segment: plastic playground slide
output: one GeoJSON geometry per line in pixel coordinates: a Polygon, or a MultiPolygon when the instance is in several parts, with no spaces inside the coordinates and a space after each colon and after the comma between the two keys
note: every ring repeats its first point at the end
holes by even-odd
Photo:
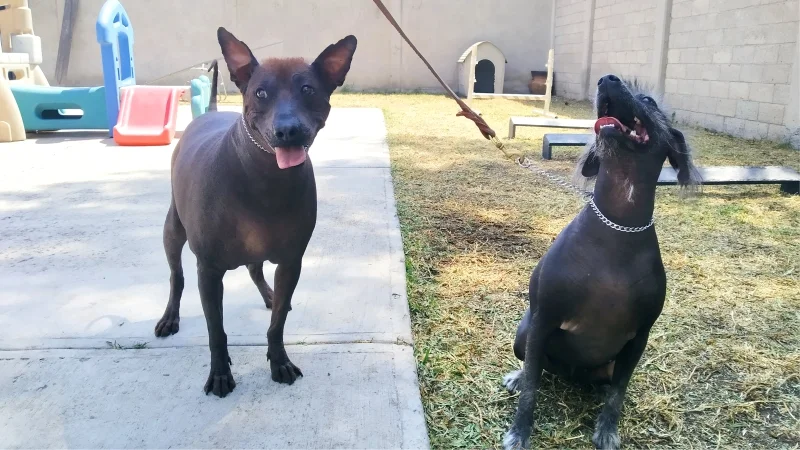
{"type": "Polygon", "coordinates": [[[187,87],[153,86],[142,86],[138,85],[126,87],[120,90],[120,105],[117,123],[113,129],[113,138],[118,145],[131,146],[166,145],[170,144],[175,135],[176,130],[179,99],[187,87]]]}

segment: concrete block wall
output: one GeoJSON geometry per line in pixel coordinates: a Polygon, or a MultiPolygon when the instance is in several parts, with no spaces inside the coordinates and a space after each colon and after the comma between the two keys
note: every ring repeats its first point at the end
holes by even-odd
{"type": "Polygon", "coordinates": [[[800,42],[800,0],[556,0],[556,42],[559,42],[559,17],[574,17],[569,26],[576,30],[591,30],[580,34],[581,42],[570,42],[571,47],[555,45],[556,74],[563,69],[558,66],[582,51],[588,61],[581,61],[580,73],[574,73],[573,66],[568,64],[569,77],[556,78],[556,92],[573,98],[592,97],[594,92],[594,80],[606,73],[638,78],[656,86],[679,121],[743,137],[788,141],[800,148],[800,42]],[[577,15],[574,10],[594,13],[577,15]],[[571,80],[578,79],[577,87],[571,80]]]}
{"type": "Polygon", "coordinates": [[[798,0],[732,0],[674,0],[665,87],[665,95],[679,120],[735,135],[750,138],[784,139],[787,135],[787,106],[790,101],[792,65],[794,61],[798,36],[798,0]]]}
{"type": "Polygon", "coordinates": [[[651,82],[650,77],[653,54],[656,2],[664,0],[596,0],[594,17],[590,83],[609,73],[621,74],[647,83],[651,82]]]}
{"type": "Polygon", "coordinates": [[[556,94],[572,98],[576,98],[581,95],[581,66],[583,47],[585,38],[586,0],[555,0],[556,5],[554,31],[554,77],[557,81],[556,94]]]}

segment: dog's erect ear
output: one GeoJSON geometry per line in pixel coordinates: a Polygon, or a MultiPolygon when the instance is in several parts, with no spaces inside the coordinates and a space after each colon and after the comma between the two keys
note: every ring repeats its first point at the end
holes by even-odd
{"type": "Polygon", "coordinates": [[[678,183],[681,187],[687,187],[695,185],[700,181],[700,176],[692,161],[691,151],[687,143],[683,134],[677,129],[671,128],[669,130],[673,137],[674,141],[674,145],[670,147],[667,155],[671,166],[676,170],[678,183]]]}
{"type": "Polygon", "coordinates": [[[356,50],[357,44],[357,40],[354,36],[349,35],[335,44],[329,45],[316,59],[311,65],[331,93],[338,87],[343,85],[347,74],[350,68],[353,56],[356,50]]]}
{"type": "Polygon", "coordinates": [[[592,178],[598,174],[600,165],[600,161],[597,156],[594,143],[590,143],[589,146],[579,161],[579,167],[581,175],[586,178],[592,178]]]}
{"type": "Polygon", "coordinates": [[[244,95],[247,85],[254,70],[259,64],[249,48],[245,43],[237,39],[234,35],[227,31],[224,27],[220,27],[217,34],[220,47],[230,73],[231,79],[244,95]]]}

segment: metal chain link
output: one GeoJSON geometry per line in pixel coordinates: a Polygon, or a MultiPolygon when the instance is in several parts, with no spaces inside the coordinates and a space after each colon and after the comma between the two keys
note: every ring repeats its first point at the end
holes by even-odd
{"type": "Polygon", "coordinates": [[[647,225],[638,227],[630,227],[619,225],[612,221],[602,214],[593,199],[593,193],[582,189],[563,177],[549,172],[533,163],[526,157],[524,158],[517,158],[517,163],[519,166],[527,169],[546,178],[555,184],[564,188],[574,191],[584,202],[589,204],[599,219],[607,226],[615,230],[628,233],[634,233],[643,231],[653,226],[655,221],[653,216],[647,225]]]}
{"type": "Polygon", "coordinates": [[[519,166],[527,169],[546,178],[555,184],[567,189],[574,191],[585,202],[589,202],[593,196],[593,192],[586,191],[580,188],[563,177],[549,172],[539,167],[533,163],[526,157],[522,158],[518,158],[517,163],[519,166]]]}
{"type": "Polygon", "coordinates": [[[590,205],[598,217],[604,223],[611,228],[621,232],[634,233],[643,231],[653,226],[655,220],[653,216],[650,221],[647,225],[638,227],[629,227],[620,225],[613,222],[603,215],[599,210],[593,199],[590,199],[589,202],[590,205]]]}

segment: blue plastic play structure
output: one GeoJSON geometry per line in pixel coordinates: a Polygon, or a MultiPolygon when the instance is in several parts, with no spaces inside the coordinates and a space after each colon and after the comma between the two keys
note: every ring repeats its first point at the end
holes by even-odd
{"type": "Polygon", "coordinates": [[[120,95],[119,90],[123,87],[136,85],[133,50],[134,38],[133,30],[128,15],[118,0],[108,0],[101,9],[96,25],[96,35],[101,48],[101,55],[104,78],[104,83],[106,90],[105,99],[109,136],[113,135],[113,128],[116,124],[120,105],[120,95]]]}
{"type": "Polygon", "coordinates": [[[190,81],[191,105],[192,117],[195,118],[207,112],[210,100],[211,88],[211,82],[207,76],[202,75],[190,81]]]}
{"type": "Polygon", "coordinates": [[[119,91],[122,87],[135,85],[133,50],[134,37],[130,20],[125,10],[118,0],[107,0],[101,9],[96,25],[97,40],[100,45],[104,80],[104,87],[54,87],[23,85],[12,85],[11,89],[19,108],[26,131],[50,131],[66,129],[108,129],[111,137],[119,111],[119,91]]]}

